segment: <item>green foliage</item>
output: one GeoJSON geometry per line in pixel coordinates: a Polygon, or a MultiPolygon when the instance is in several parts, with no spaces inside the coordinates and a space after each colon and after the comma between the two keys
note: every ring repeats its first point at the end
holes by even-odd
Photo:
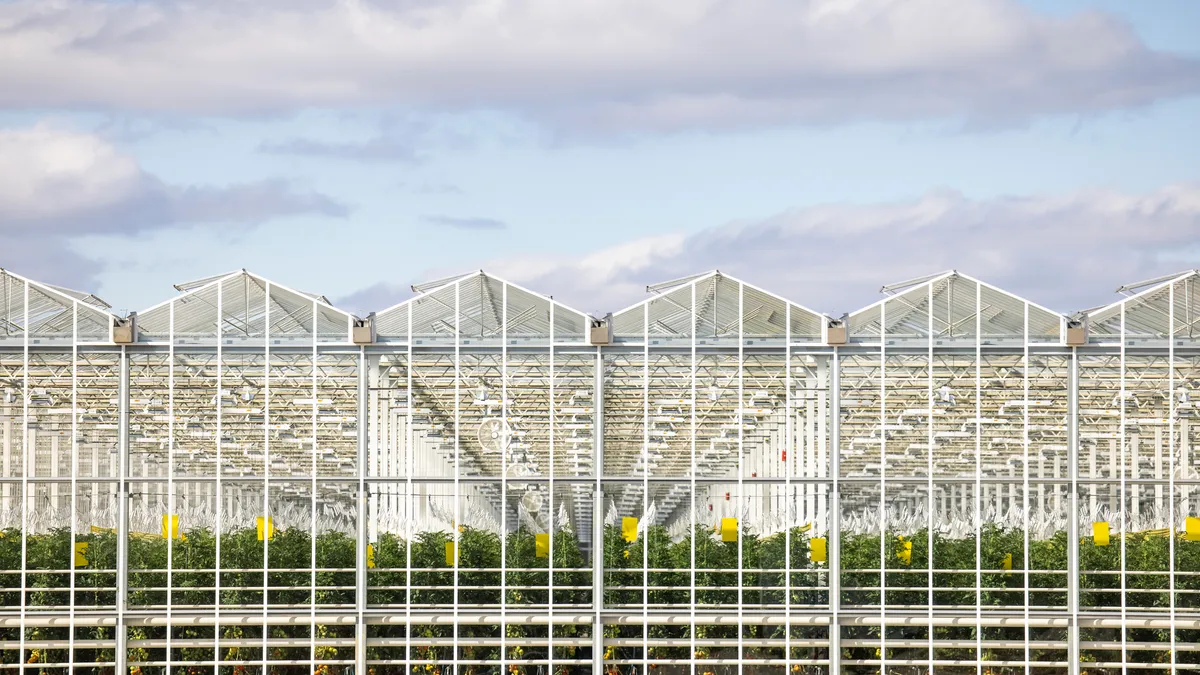
{"type": "MultiPolygon", "coordinates": [[[[1022,607],[1026,601],[1024,569],[1028,555],[1030,607],[1051,612],[1066,605],[1068,537],[1065,532],[1026,544],[1023,531],[984,525],[979,537],[952,538],[923,530],[899,534],[843,534],[840,540],[842,607],[879,607],[881,573],[885,575],[887,606],[932,604],[941,608],[1022,607]],[[911,560],[902,559],[905,542],[911,543],[911,560]],[[1010,553],[1012,570],[1002,569],[1010,553]]],[[[660,526],[651,526],[632,542],[624,541],[620,527],[604,528],[604,600],[609,607],[718,609],[742,604],[769,610],[789,600],[795,608],[828,606],[828,564],[810,561],[810,533],[799,528],[761,538],[743,529],[734,543],[703,527],[676,541],[660,526]]],[[[214,604],[219,550],[221,602],[225,607],[242,604],[354,606],[356,539],[342,532],[322,532],[314,541],[306,530],[280,528],[269,542],[258,541],[255,527],[221,534],[203,529],[187,531],[181,539],[133,536],[128,543],[131,610],[166,605],[167,557],[171,559],[171,602],[178,608],[214,604]],[[315,566],[316,596],[310,594],[315,566]],[[264,574],[271,591],[263,597],[264,574]]],[[[553,532],[553,591],[548,558],[538,556],[537,535],[527,531],[499,534],[464,526],[457,534],[457,565],[447,562],[447,544],[455,542],[455,532],[422,532],[409,541],[385,532],[372,544],[375,567],[368,570],[370,606],[435,608],[495,608],[503,599],[511,609],[555,608],[557,612],[591,606],[592,570],[573,532],[553,532]]],[[[1166,608],[1171,539],[1135,533],[1098,548],[1089,537],[1080,540],[1081,607],[1111,607],[1122,602],[1119,574],[1123,551],[1127,575],[1123,601],[1130,608],[1166,608]]],[[[71,532],[63,529],[26,537],[26,602],[32,607],[65,607],[70,601],[71,532]]],[[[88,544],[87,566],[75,569],[76,608],[105,608],[115,606],[117,537],[110,532],[77,533],[75,541],[88,544]]],[[[21,534],[10,528],[0,532],[0,599],[10,608],[21,602],[21,534]]],[[[673,641],[643,656],[638,647],[615,647],[612,658],[705,659],[706,654],[688,654],[687,626],[652,625],[648,637],[673,641]]],[[[1174,539],[1176,570],[1200,573],[1200,543],[1174,539]]],[[[1199,576],[1176,576],[1176,608],[1196,608],[1200,601],[1199,576]]],[[[736,626],[700,625],[697,639],[736,639],[736,626]]],[[[889,638],[926,640],[926,627],[889,627],[889,638]]],[[[505,628],[512,638],[544,636],[547,626],[514,625],[505,628]]],[[[745,626],[747,645],[757,638],[780,637],[777,627],[745,626]]],[[[508,659],[546,658],[537,648],[509,645],[508,659]]],[[[463,626],[461,637],[495,638],[495,626],[463,626]]],[[[450,637],[448,625],[413,626],[421,637],[450,637]]],[[[478,646],[464,658],[499,659],[499,648],[478,646]]],[[[641,626],[606,626],[609,637],[632,636],[641,626]]],[[[181,660],[207,660],[204,647],[178,652],[181,660]]],[[[974,628],[964,627],[937,636],[973,640],[974,628]]],[[[556,635],[574,636],[591,628],[576,625],[555,627],[556,635]]],[[[449,658],[439,646],[414,655],[415,659],[449,658]]],[[[876,659],[873,648],[847,652],[847,658],[876,659]]],[[[212,637],[189,627],[176,634],[181,638],[212,637]]],[[[1032,640],[1056,641],[1056,635],[1035,628],[1032,640]]],[[[771,658],[767,652],[748,645],[746,658],[771,658]]],[[[863,639],[878,639],[878,628],[861,627],[863,639]]],[[[111,651],[95,649],[95,661],[111,661],[111,651]]],[[[588,658],[585,647],[561,658],[588,658]]],[[[38,657],[50,661],[60,657],[49,651],[38,657]]],[[[228,635],[249,629],[230,625],[228,635]]],[[[1167,636],[1147,634],[1146,639],[1165,640],[1167,636]]],[[[811,658],[823,658],[816,647],[811,658]]]]}

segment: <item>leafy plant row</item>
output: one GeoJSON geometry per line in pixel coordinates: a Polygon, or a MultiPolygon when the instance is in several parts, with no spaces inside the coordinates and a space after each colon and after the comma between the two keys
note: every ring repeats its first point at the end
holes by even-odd
{"type": "MultiPolygon", "coordinates": [[[[812,553],[810,534],[802,529],[761,537],[742,531],[739,542],[728,542],[699,526],[693,536],[674,541],[663,527],[655,526],[628,542],[620,527],[605,527],[605,603],[610,606],[726,606],[738,603],[772,606],[785,603],[789,585],[792,604],[819,607],[828,603],[828,564],[812,553]]],[[[1022,531],[985,526],[979,538],[951,538],[921,530],[905,536],[841,535],[842,604],[876,607],[880,601],[880,562],[885,561],[886,603],[891,606],[928,604],[1018,606],[1025,604],[1025,559],[1028,554],[1030,605],[1053,608],[1066,605],[1068,539],[1065,532],[1026,545],[1022,531]],[[929,592],[931,547],[934,590],[929,592]]],[[[566,530],[554,533],[552,557],[555,569],[550,579],[548,542],[526,531],[512,532],[502,541],[505,572],[501,574],[502,540],[497,533],[463,526],[456,547],[450,532],[421,532],[410,541],[385,533],[369,548],[369,603],[374,606],[453,606],[456,583],[459,605],[499,605],[502,595],[508,604],[584,608],[592,603],[592,571],[575,535],[566,530]]],[[[341,532],[325,532],[313,539],[305,529],[279,529],[265,546],[254,527],[216,535],[204,528],[187,532],[170,544],[172,605],[213,605],[219,583],[221,604],[354,606],[356,540],[341,532]]],[[[70,531],[63,529],[26,537],[27,606],[112,607],[115,603],[117,536],[110,532],[76,533],[77,553],[72,550],[70,531]],[[71,563],[75,565],[75,598],[68,598],[71,563]]],[[[1127,607],[1167,607],[1172,540],[1166,535],[1134,534],[1124,538],[1125,576],[1124,600],[1127,607]]],[[[168,540],[135,535],[128,544],[130,607],[153,607],[167,604],[168,540]]],[[[1100,547],[1089,538],[1079,542],[1081,603],[1085,607],[1121,606],[1121,539],[1100,547]]],[[[1200,543],[1175,538],[1176,608],[1200,608],[1200,543]]],[[[0,531],[0,606],[14,608],[21,603],[21,533],[11,529],[0,531]]]]}

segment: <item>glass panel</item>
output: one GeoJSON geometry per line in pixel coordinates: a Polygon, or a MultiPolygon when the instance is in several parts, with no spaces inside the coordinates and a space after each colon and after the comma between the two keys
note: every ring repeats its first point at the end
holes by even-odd
{"type": "MultiPolygon", "coordinates": [[[[24,450],[26,443],[25,419],[26,408],[27,370],[25,364],[25,357],[23,351],[11,352],[0,351],[0,371],[3,375],[0,384],[3,388],[0,400],[0,459],[0,478],[18,478],[24,474],[24,450]]],[[[13,495],[11,485],[7,483],[0,487],[9,496],[13,495]]]]}
{"type": "Polygon", "coordinates": [[[0,340],[17,344],[23,343],[24,329],[26,317],[25,304],[25,281],[10,275],[6,272],[0,272],[0,340]]]}
{"type": "Polygon", "coordinates": [[[555,354],[553,427],[555,441],[554,472],[555,477],[594,475],[595,402],[594,398],[595,356],[589,353],[577,354],[564,353],[560,351],[555,354]]]}
{"type": "Polygon", "coordinates": [[[357,471],[358,407],[358,356],[353,355],[320,354],[317,358],[317,393],[318,401],[316,425],[317,459],[317,476],[322,477],[336,477],[347,478],[355,476],[357,471]]]}
{"type": "MultiPolygon", "coordinates": [[[[643,457],[646,433],[647,400],[645,386],[645,361],[641,352],[625,354],[609,354],[605,356],[604,401],[604,458],[603,475],[608,476],[638,476],[642,474],[643,457]]],[[[677,403],[673,413],[662,413],[666,417],[683,418],[677,403]]]]}
{"type": "MultiPolygon", "coordinates": [[[[270,319],[268,328],[272,344],[285,344],[293,341],[312,344],[314,330],[313,315],[315,303],[312,299],[277,286],[270,286],[270,319]]],[[[237,320],[228,318],[228,311],[226,321],[237,320]]]]}
{"type": "Polygon", "coordinates": [[[317,343],[345,343],[350,341],[349,317],[344,313],[318,302],[316,306],[317,320],[317,343]]]}
{"type": "MultiPolygon", "coordinates": [[[[222,374],[220,404],[220,446],[222,474],[229,477],[263,476],[264,471],[265,445],[263,395],[265,384],[266,361],[262,354],[227,352],[222,355],[222,374]]],[[[311,468],[305,466],[304,474],[311,474],[311,468]]]]}
{"type": "Polygon", "coordinates": [[[786,336],[788,329],[786,302],[778,298],[751,287],[744,286],[742,321],[743,340],[748,340],[747,344],[763,340],[781,339],[786,336]]]}
{"type": "MultiPolygon", "coordinates": [[[[648,315],[647,322],[651,344],[689,343],[693,334],[697,335],[698,341],[706,342],[700,338],[711,338],[717,329],[712,323],[715,319],[715,306],[711,304],[703,305],[701,296],[713,284],[697,284],[696,289],[696,307],[708,307],[709,314],[706,325],[703,317],[692,313],[693,292],[691,284],[685,285],[648,301],[647,307],[648,315]],[[694,315],[697,323],[695,329],[692,324],[694,315]]],[[[731,331],[735,339],[738,331],[735,313],[732,326],[724,326],[726,332],[731,331]]],[[[730,319],[728,315],[723,314],[723,318],[730,319]]],[[[706,295],[705,300],[712,300],[706,295]]]]}
{"type": "Polygon", "coordinates": [[[72,341],[74,334],[73,319],[74,321],[73,302],[57,294],[48,293],[31,284],[28,293],[28,318],[30,330],[30,343],[35,344],[52,340],[72,341]]]}
{"type": "Polygon", "coordinates": [[[367,604],[372,607],[385,608],[403,607],[408,601],[407,588],[409,584],[408,563],[410,533],[417,523],[417,502],[411,497],[407,483],[372,483],[368,489],[367,516],[369,549],[367,555],[368,577],[367,604]]]}
{"type": "Polygon", "coordinates": [[[245,340],[255,338],[260,340],[265,336],[267,300],[265,284],[259,280],[246,274],[241,274],[222,282],[222,337],[229,339],[245,340]]]}
{"type": "Polygon", "coordinates": [[[862,478],[879,476],[882,464],[882,452],[883,436],[880,429],[881,420],[884,413],[884,392],[881,388],[883,372],[881,360],[877,355],[849,355],[840,359],[841,448],[840,469],[842,477],[862,478]]]}

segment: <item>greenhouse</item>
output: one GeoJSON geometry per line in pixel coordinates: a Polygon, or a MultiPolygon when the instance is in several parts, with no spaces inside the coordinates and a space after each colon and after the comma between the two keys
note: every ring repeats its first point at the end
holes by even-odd
{"type": "Polygon", "coordinates": [[[599,318],[481,271],[416,285],[412,297],[364,317],[244,270],[181,284],[170,301],[121,317],[94,295],[0,272],[0,669],[29,673],[424,675],[785,675],[800,673],[1200,673],[1200,292],[1196,270],[1125,286],[1113,304],[1065,316],[954,270],[883,287],[881,301],[844,316],[828,316],[717,271],[649,286],[644,302],[599,318]]]}

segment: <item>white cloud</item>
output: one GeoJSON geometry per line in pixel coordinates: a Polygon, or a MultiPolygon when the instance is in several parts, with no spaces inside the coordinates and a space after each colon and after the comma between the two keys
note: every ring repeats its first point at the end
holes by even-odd
{"type": "Polygon", "coordinates": [[[142,190],[147,179],[133,157],[123,154],[112,145],[93,135],[39,125],[28,129],[0,130],[0,220],[29,222],[76,216],[93,210],[109,208],[142,190]]]}
{"type": "Polygon", "coordinates": [[[70,247],[70,239],[85,235],[127,235],[156,229],[211,224],[250,225],[277,217],[307,213],[344,218],[349,208],[322,194],[297,190],[281,180],[218,186],[171,185],[144,171],[135,158],[103,138],[90,133],[40,124],[30,127],[0,131],[0,266],[9,266],[24,274],[69,285],[89,286],[99,265],[82,257],[70,247]]]}
{"type": "Polygon", "coordinates": [[[133,3],[78,0],[16,0],[0,6],[0,90],[0,106],[125,109],[210,114],[276,112],[305,107],[407,105],[437,109],[508,109],[566,128],[645,130],[793,122],[832,123],[858,119],[964,118],[979,123],[1009,123],[1044,113],[1100,111],[1141,105],[1200,89],[1198,61],[1152,51],[1120,19],[1096,12],[1059,17],[1042,14],[1014,0],[679,0],[649,4],[640,0],[412,0],[398,4],[361,0],[284,0],[133,3]]]}
{"type": "Polygon", "coordinates": [[[762,220],[731,223],[688,235],[674,234],[636,240],[585,255],[502,258],[461,266],[481,268],[587,311],[618,309],[643,299],[647,285],[716,268],[809,307],[835,315],[857,309],[876,300],[880,285],[954,268],[1066,313],[1112,300],[1115,286],[1181,269],[1200,267],[1200,184],[1178,184],[1138,195],[1099,190],[1065,194],[974,200],[952,191],[938,190],[909,201],[858,206],[828,205],[793,209],[762,220]]]}

